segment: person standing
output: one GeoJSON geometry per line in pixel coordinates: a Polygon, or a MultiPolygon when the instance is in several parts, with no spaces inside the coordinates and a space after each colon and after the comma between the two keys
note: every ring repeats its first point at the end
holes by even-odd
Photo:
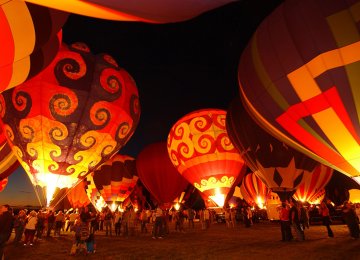
{"type": "Polygon", "coordinates": [[[293,237],[291,232],[291,228],[289,216],[290,212],[289,206],[284,202],[282,202],[282,205],[279,211],[279,217],[280,221],[282,238],[281,241],[291,241],[293,237]]]}
{"type": "Polygon", "coordinates": [[[110,236],[112,236],[112,227],[113,217],[112,212],[108,209],[105,215],[104,222],[105,229],[106,235],[107,237],[109,233],[110,236]]]}
{"type": "Polygon", "coordinates": [[[163,228],[163,213],[162,209],[158,206],[155,211],[155,217],[154,230],[153,237],[151,238],[155,239],[159,238],[161,239],[163,238],[161,233],[163,228]]]}
{"type": "Polygon", "coordinates": [[[334,237],[333,231],[332,230],[330,226],[331,223],[330,212],[325,201],[322,201],[320,205],[319,212],[322,218],[323,225],[326,226],[328,234],[328,237],[334,237]]]}
{"type": "Polygon", "coordinates": [[[350,203],[351,202],[345,201],[343,208],[343,217],[349,229],[350,235],[353,239],[358,239],[359,237],[360,231],[358,222],[356,214],[354,209],[350,203]]]}
{"type": "Polygon", "coordinates": [[[30,247],[31,245],[32,247],[35,234],[37,221],[37,214],[35,211],[31,211],[29,214],[26,225],[25,226],[25,235],[24,246],[27,246],[30,242],[30,247]]]}
{"type": "Polygon", "coordinates": [[[4,259],[4,250],[6,243],[9,239],[13,228],[13,223],[14,219],[13,216],[10,211],[10,206],[7,204],[0,206],[0,254],[0,259],[4,259]]]}
{"type": "Polygon", "coordinates": [[[24,231],[26,222],[26,218],[27,218],[26,214],[24,210],[20,210],[16,217],[15,216],[14,223],[15,237],[13,241],[14,243],[18,243],[21,241],[24,231]]]}
{"type": "Polygon", "coordinates": [[[54,228],[55,218],[54,212],[50,210],[47,216],[47,237],[50,237],[51,234],[51,230],[54,228]]]}
{"type": "Polygon", "coordinates": [[[304,232],[301,225],[300,218],[301,217],[300,214],[301,214],[300,209],[298,205],[299,204],[292,200],[291,199],[290,204],[291,205],[289,217],[291,225],[296,235],[297,240],[300,241],[305,241],[304,232]]]}
{"type": "Polygon", "coordinates": [[[188,225],[189,229],[194,229],[194,225],[195,211],[191,208],[190,208],[186,211],[188,211],[188,225]]]}

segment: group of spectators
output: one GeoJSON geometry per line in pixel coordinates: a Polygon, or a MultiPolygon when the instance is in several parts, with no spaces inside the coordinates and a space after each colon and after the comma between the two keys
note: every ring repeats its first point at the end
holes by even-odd
{"type": "MultiPolygon", "coordinates": [[[[299,241],[305,241],[305,229],[310,227],[310,223],[309,214],[308,208],[304,206],[301,202],[291,200],[282,203],[282,205],[279,209],[279,213],[280,223],[281,227],[282,241],[290,241],[294,240],[299,241]]],[[[348,227],[350,235],[353,239],[358,239],[360,234],[359,223],[359,218],[356,213],[356,209],[354,205],[346,200],[342,207],[342,217],[344,221],[348,227]]],[[[332,221],[331,217],[331,213],[333,210],[333,206],[329,200],[325,200],[321,202],[319,208],[319,212],[322,220],[322,224],[326,227],[328,237],[334,237],[334,234],[331,228],[332,221]]]]}

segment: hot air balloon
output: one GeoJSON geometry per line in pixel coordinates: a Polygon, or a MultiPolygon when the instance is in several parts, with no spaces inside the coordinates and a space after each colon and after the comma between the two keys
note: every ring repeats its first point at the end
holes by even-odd
{"type": "Polygon", "coordinates": [[[360,186],[356,181],[349,177],[335,170],[333,173],[331,178],[325,188],[325,193],[326,199],[327,199],[331,200],[334,204],[338,206],[342,205],[345,201],[349,200],[349,190],[354,189],[360,189],[360,186]]]}
{"type": "Polygon", "coordinates": [[[332,177],[333,169],[330,168],[321,164],[311,173],[304,174],[303,180],[296,190],[293,196],[295,200],[304,202],[308,202],[312,204],[319,204],[324,199],[325,195],[325,187],[332,177]]]}
{"type": "Polygon", "coordinates": [[[4,191],[4,189],[8,182],[8,178],[2,178],[4,179],[0,179],[0,193],[3,189],[4,191]]]}
{"type": "Polygon", "coordinates": [[[93,178],[95,185],[97,189],[108,206],[114,212],[121,204],[132,192],[137,182],[138,178],[135,163],[135,159],[129,156],[117,154],[109,160],[103,164],[96,170],[94,172],[93,178]]]}
{"type": "Polygon", "coordinates": [[[269,134],[256,124],[244,108],[238,98],[232,101],[228,109],[227,124],[227,128],[230,138],[241,153],[246,163],[257,176],[273,191],[279,194],[282,200],[289,199],[293,194],[298,186],[301,182],[305,174],[313,172],[318,163],[307,156],[290,147],[269,134]]]}
{"type": "Polygon", "coordinates": [[[259,208],[263,208],[265,203],[266,203],[266,199],[270,191],[262,181],[253,173],[248,173],[243,179],[240,187],[240,191],[242,195],[246,202],[250,205],[258,205],[259,208]]]}
{"type": "Polygon", "coordinates": [[[183,178],[172,164],[167,153],[167,146],[166,142],[158,142],[146,146],[137,156],[136,165],[139,177],[141,181],[147,189],[160,205],[161,207],[168,208],[172,207],[172,202],[184,191],[188,184],[188,182],[183,178]]]}
{"type": "Polygon", "coordinates": [[[68,191],[66,196],[72,208],[80,208],[88,206],[90,203],[90,201],[86,193],[85,188],[85,183],[86,182],[82,181],[74,187],[71,188],[70,191],[68,191]]]}
{"type": "Polygon", "coordinates": [[[8,143],[7,142],[6,137],[4,133],[0,127],[0,181],[6,178],[17,169],[20,165],[15,155],[12,151],[8,143]]]}
{"type": "Polygon", "coordinates": [[[145,0],[129,1],[96,0],[84,0],[80,1],[76,0],[57,1],[39,0],[25,0],[29,2],[77,14],[98,18],[123,21],[138,21],[152,23],[162,23],[179,22],[193,18],[205,12],[235,1],[236,0],[214,0],[210,1],[194,0],[184,0],[180,1],[172,0],[157,0],[149,1],[145,0]]]}
{"type": "Polygon", "coordinates": [[[53,59],[56,55],[59,49],[61,41],[61,28],[66,21],[68,14],[61,11],[55,10],[25,2],[21,0],[10,0],[0,2],[0,36],[1,40],[0,57],[0,91],[13,87],[22,83],[42,71],[53,59]]]}
{"type": "Polygon", "coordinates": [[[173,125],[168,136],[168,153],[173,164],[182,175],[186,179],[209,198],[213,199],[221,208],[224,205],[226,197],[232,187],[238,183],[242,178],[245,172],[244,162],[239,153],[230,140],[225,127],[226,111],[219,109],[202,109],[188,114],[183,117],[173,125]]]}
{"type": "Polygon", "coordinates": [[[49,202],[56,188],[70,188],[99,166],[108,160],[122,148],[132,135],[138,123],[140,111],[137,88],[133,79],[126,71],[118,67],[115,61],[107,54],[97,55],[92,55],[86,45],[78,43],[72,45],[68,48],[64,46],[50,65],[37,76],[21,85],[3,92],[0,97],[0,106],[1,126],[13,151],[30,178],[34,186],[46,187],[46,197],[49,202]]]}
{"type": "Polygon", "coordinates": [[[360,100],[359,84],[360,66],[360,53],[358,17],[360,17],[359,1],[294,0],[284,2],[270,15],[259,26],[241,57],[238,72],[241,95],[248,110],[260,125],[278,139],[317,160],[349,176],[360,176],[360,126],[359,122],[360,100]]]}
{"type": "Polygon", "coordinates": [[[100,193],[97,189],[95,184],[93,178],[94,173],[93,172],[89,174],[88,174],[83,181],[84,183],[84,185],[85,191],[90,201],[97,211],[100,212],[104,209],[103,208],[107,207],[107,205],[105,201],[102,197],[100,193]]]}

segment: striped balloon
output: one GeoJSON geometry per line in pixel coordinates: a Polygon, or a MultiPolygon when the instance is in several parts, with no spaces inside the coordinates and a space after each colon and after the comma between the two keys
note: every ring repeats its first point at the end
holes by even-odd
{"type": "Polygon", "coordinates": [[[0,91],[13,87],[22,83],[35,75],[44,69],[52,60],[55,56],[60,46],[61,38],[61,28],[68,17],[67,13],[28,3],[21,0],[10,0],[8,1],[0,1],[0,37],[1,41],[0,56],[0,91]]]}
{"type": "Polygon", "coordinates": [[[310,203],[314,203],[314,202],[319,200],[319,198],[324,197],[324,189],[326,185],[330,180],[332,176],[333,169],[323,165],[318,165],[312,173],[305,173],[302,181],[293,196],[295,200],[302,201],[306,201],[310,203]]]}
{"type": "Polygon", "coordinates": [[[115,210],[114,206],[118,206],[130,195],[134,188],[136,184],[138,179],[135,162],[135,159],[129,156],[117,154],[109,160],[100,166],[94,173],[93,178],[95,185],[97,189],[100,193],[102,197],[107,204],[110,209],[115,210]]]}
{"type": "Polygon", "coordinates": [[[20,166],[20,164],[17,159],[17,158],[11,149],[7,142],[6,137],[3,133],[2,129],[0,127],[0,181],[5,178],[6,178],[15,170],[20,166]]]}
{"type": "Polygon", "coordinates": [[[91,173],[87,175],[84,180],[83,179],[85,191],[90,201],[97,211],[101,212],[104,207],[107,207],[107,205],[102,197],[100,193],[97,189],[94,182],[93,177],[94,173],[91,173]]]}
{"type": "Polygon", "coordinates": [[[292,0],[284,2],[260,24],[248,45],[242,53],[238,69],[238,74],[240,89],[240,94],[245,105],[257,122],[273,136],[310,157],[336,170],[353,177],[360,176],[360,90],[359,86],[360,64],[360,0],[292,0]]]}
{"type": "Polygon", "coordinates": [[[240,187],[240,191],[242,195],[246,202],[250,205],[258,204],[261,200],[261,204],[265,204],[267,196],[270,190],[266,187],[265,183],[261,181],[261,179],[257,177],[255,173],[251,173],[247,175],[244,178],[240,187]]]}
{"type": "Polygon", "coordinates": [[[4,189],[8,182],[8,178],[3,178],[5,179],[0,180],[0,193],[3,189],[4,191],[4,189]]]}

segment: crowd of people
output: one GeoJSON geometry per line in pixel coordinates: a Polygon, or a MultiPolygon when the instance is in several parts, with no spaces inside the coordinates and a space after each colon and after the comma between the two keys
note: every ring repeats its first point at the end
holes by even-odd
{"type": "MultiPolygon", "coordinates": [[[[23,209],[13,213],[9,205],[2,205],[0,213],[0,256],[3,255],[3,249],[11,234],[14,230],[13,244],[32,247],[35,242],[39,241],[46,237],[58,237],[65,233],[73,232],[74,242],[70,250],[71,255],[79,252],[96,253],[95,233],[102,230],[105,236],[134,236],[136,232],[151,234],[152,239],[162,239],[168,235],[170,222],[175,228],[175,232],[183,232],[194,229],[194,219],[200,222],[201,229],[205,230],[209,228],[213,222],[219,222],[217,218],[219,213],[223,215],[227,228],[233,228],[241,223],[246,227],[252,226],[258,217],[252,207],[245,207],[221,209],[221,213],[211,209],[203,209],[196,211],[192,208],[164,210],[159,206],[153,210],[145,209],[138,211],[131,206],[124,210],[117,210],[113,212],[108,208],[104,208],[100,213],[95,210],[90,211],[88,207],[80,209],[73,209],[65,211],[59,210],[55,212],[51,210],[27,211],[23,209]]],[[[294,240],[305,241],[305,230],[310,227],[309,208],[299,202],[291,200],[283,203],[279,210],[279,215],[282,237],[281,241],[290,241],[294,240]]],[[[343,219],[349,228],[350,236],[355,239],[359,239],[359,221],[360,205],[356,208],[350,202],[345,202],[342,208],[343,219]]],[[[335,237],[331,228],[333,207],[329,201],[323,201],[318,208],[323,224],[326,228],[328,237],[335,237]]]]}
{"type": "MultiPolygon", "coordinates": [[[[305,229],[310,227],[309,208],[305,207],[301,202],[292,200],[283,202],[279,210],[279,216],[282,236],[281,241],[293,241],[291,240],[301,241],[305,241],[305,229]]],[[[360,234],[359,221],[360,205],[354,205],[346,200],[342,208],[342,218],[348,227],[351,238],[358,239],[360,234]]],[[[326,227],[327,235],[331,238],[335,236],[331,228],[332,220],[331,218],[334,208],[329,200],[323,200],[319,206],[318,210],[322,220],[322,224],[326,227]]]]}

